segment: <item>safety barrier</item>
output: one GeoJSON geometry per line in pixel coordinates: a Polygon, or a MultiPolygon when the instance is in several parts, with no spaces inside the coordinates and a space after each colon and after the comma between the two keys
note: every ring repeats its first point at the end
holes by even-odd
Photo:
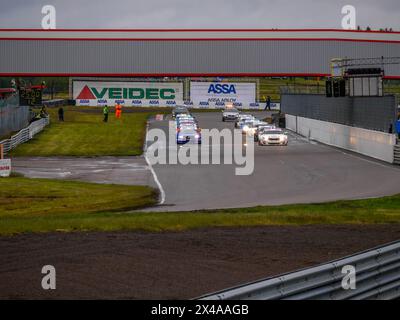
{"type": "MultiPolygon", "coordinates": [[[[258,102],[250,103],[237,103],[239,102],[234,103],[214,102],[209,102],[205,101],[203,102],[198,103],[200,104],[185,103],[186,106],[197,109],[222,109],[226,108],[227,105],[232,106],[238,109],[243,110],[262,110],[266,109],[266,103],[256,103],[258,102]]],[[[280,110],[280,103],[271,103],[271,107],[270,105],[271,110],[280,110]]]]}
{"type": "Polygon", "coordinates": [[[2,144],[4,149],[4,153],[8,153],[11,150],[17,147],[17,146],[30,140],[38,133],[42,131],[50,122],[50,119],[51,118],[47,117],[33,122],[27,127],[21,130],[10,138],[2,141],[0,141],[0,144],[2,144]]]}
{"type": "MultiPolygon", "coordinates": [[[[174,107],[183,105],[190,108],[199,109],[224,109],[227,105],[232,106],[238,109],[249,110],[264,110],[266,107],[266,103],[257,103],[259,102],[249,103],[233,102],[233,103],[201,101],[198,103],[169,100],[122,100],[75,100],[75,104],[78,106],[106,106],[104,105],[114,106],[117,102],[122,105],[126,107],[174,107]]],[[[270,106],[271,110],[280,110],[280,103],[276,102],[272,102],[270,106]]]]}
{"type": "Polygon", "coordinates": [[[385,300],[399,299],[400,295],[400,241],[393,243],[325,264],[272,278],[267,279],[201,297],[201,300],[296,300],[312,299],[317,300],[364,300],[368,299],[385,300]],[[343,271],[346,266],[354,267],[355,272],[355,288],[344,288],[343,283],[344,277],[348,274],[343,271]]]}
{"type": "Polygon", "coordinates": [[[51,100],[44,100],[42,101],[43,105],[55,107],[58,106],[64,106],[68,105],[68,100],[66,99],[55,99],[51,100]]]}
{"type": "Polygon", "coordinates": [[[297,116],[286,114],[286,128],[310,139],[329,145],[359,153],[371,157],[390,163],[394,163],[394,147],[396,144],[396,136],[392,134],[371,130],[349,126],[297,116]]]}

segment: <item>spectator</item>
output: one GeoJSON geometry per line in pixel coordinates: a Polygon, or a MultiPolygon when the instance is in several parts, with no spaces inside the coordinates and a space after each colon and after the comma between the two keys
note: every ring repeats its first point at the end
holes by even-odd
{"type": "Polygon", "coordinates": [[[103,122],[107,123],[108,122],[109,110],[108,106],[106,105],[105,107],[104,105],[103,112],[104,117],[103,122]]]}
{"type": "Polygon", "coordinates": [[[59,121],[64,122],[64,110],[62,106],[58,109],[58,113],[59,121]]]}
{"type": "Polygon", "coordinates": [[[398,116],[398,118],[396,122],[396,130],[399,140],[400,138],[400,116],[398,116]]]}
{"type": "Polygon", "coordinates": [[[40,116],[41,118],[45,118],[48,117],[48,113],[47,112],[46,107],[47,106],[43,105],[40,111],[40,116]]]}
{"type": "Polygon", "coordinates": [[[121,119],[122,111],[122,106],[118,103],[115,108],[115,114],[117,119],[121,119]]]}
{"type": "Polygon", "coordinates": [[[266,106],[265,110],[269,110],[270,112],[271,108],[271,98],[272,97],[268,96],[266,102],[266,106]]]}

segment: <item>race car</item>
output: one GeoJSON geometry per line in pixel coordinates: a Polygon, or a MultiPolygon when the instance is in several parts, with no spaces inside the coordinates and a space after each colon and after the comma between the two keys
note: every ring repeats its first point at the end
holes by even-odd
{"type": "Polygon", "coordinates": [[[269,124],[265,122],[258,119],[253,119],[250,123],[249,127],[246,131],[241,133],[246,133],[251,136],[254,136],[256,134],[258,127],[264,125],[264,126],[269,124]]]}
{"type": "Polygon", "coordinates": [[[288,145],[288,138],[287,134],[280,129],[278,128],[274,128],[276,129],[264,130],[259,133],[259,145],[263,146],[268,145],[284,145],[284,146],[288,145]]]}
{"type": "Polygon", "coordinates": [[[180,121],[186,119],[193,119],[195,118],[191,115],[189,114],[185,114],[183,113],[181,114],[177,114],[175,117],[175,121],[180,121]]]}
{"type": "Polygon", "coordinates": [[[256,128],[256,126],[264,122],[258,119],[254,118],[252,119],[248,119],[244,120],[243,124],[239,125],[242,130],[242,134],[247,134],[251,136],[253,136],[255,132],[256,128]]]}
{"type": "Polygon", "coordinates": [[[222,120],[223,122],[228,121],[235,121],[239,118],[240,114],[238,110],[233,108],[226,108],[222,113],[222,120]]]}
{"type": "Polygon", "coordinates": [[[261,133],[266,130],[272,130],[276,128],[276,126],[271,124],[267,124],[263,122],[263,123],[258,124],[255,128],[254,135],[254,141],[257,142],[259,141],[259,137],[260,133],[261,133]]]}
{"type": "Polygon", "coordinates": [[[175,119],[178,115],[182,114],[183,115],[188,115],[190,114],[187,108],[183,106],[178,106],[172,110],[172,117],[175,119]]]}
{"type": "Polygon", "coordinates": [[[241,127],[243,122],[255,119],[255,117],[251,115],[247,114],[240,114],[238,118],[235,123],[235,128],[239,128],[241,127]]]}
{"type": "Polygon", "coordinates": [[[242,134],[247,134],[247,133],[253,125],[254,120],[246,119],[248,120],[244,120],[238,123],[238,129],[240,129],[242,130],[242,134]]]}
{"type": "Polygon", "coordinates": [[[178,128],[177,133],[177,144],[185,144],[190,142],[193,143],[201,144],[201,131],[192,127],[185,127],[181,128],[178,128]]]}
{"type": "Polygon", "coordinates": [[[177,128],[184,127],[192,127],[196,129],[197,129],[198,125],[197,121],[194,119],[188,119],[184,118],[186,119],[181,119],[178,121],[176,121],[176,126],[177,128]]]}

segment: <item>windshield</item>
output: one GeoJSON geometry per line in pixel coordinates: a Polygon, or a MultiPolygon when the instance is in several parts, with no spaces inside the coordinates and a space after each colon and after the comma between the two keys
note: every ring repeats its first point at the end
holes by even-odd
{"type": "Polygon", "coordinates": [[[183,115],[185,114],[189,114],[188,110],[184,109],[177,109],[173,111],[177,114],[181,114],[183,115]]]}
{"type": "Polygon", "coordinates": [[[266,134],[283,134],[283,132],[279,130],[265,130],[261,133],[266,134]]]}
{"type": "Polygon", "coordinates": [[[196,132],[195,129],[191,128],[185,128],[179,132],[181,133],[179,134],[192,134],[196,132]]]}

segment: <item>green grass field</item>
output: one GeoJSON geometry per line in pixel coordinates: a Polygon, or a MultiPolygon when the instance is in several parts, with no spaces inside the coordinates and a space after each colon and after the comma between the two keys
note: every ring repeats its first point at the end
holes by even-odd
{"type": "Polygon", "coordinates": [[[371,224],[400,223],[400,195],[376,199],[330,202],[332,203],[261,207],[198,212],[164,213],[135,213],[127,212],[133,209],[156,204],[156,193],[152,189],[145,187],[135,187],[112,185],[104,185],[76,182],[11,177],[0,179],[0,235],[8,235],[33,232],[111,231],[128,230],[136,230],[156,232],[167,231],[179,231],[198,228],[279,225],[340,224],[371,224]]]}
{"type": "Polygon", "coordinates": [[[41,133],[36,136],[33,140],[20,146],[11,152],[12,156],[111,156],[132,156],[142,154],[142,149],[144,140],[146,123],[147,119],[153,112],[123,113],[122,120],[117,120],[112,112],[109,114],[109,123],[102,123],[103,117],[101,108],[92,108],[91,110],[74,107],[65,107],[65,122],[61,123],[58,120],[57,109],[49,109],[48,111],[51,117],[51,124],[41,133]]]}
{"type": "Polygon", "coordinates": [[[66,214],[74,216],[74,215],[84,213],[90,216],[93,214],[103,212],[118,212],[137,209],[148,206],[153,205],[157,202],[158,193],[152,188],[144,186],[130,186],[99,184],[79,182],[75,181],[67,181],[44,179],[30,179],[16,176],[18,177],[0,178],[0,224],[3,225],[5,219],[20,219],[31,218],[41,220],[48,217],[62,217],[66,214]]]}

